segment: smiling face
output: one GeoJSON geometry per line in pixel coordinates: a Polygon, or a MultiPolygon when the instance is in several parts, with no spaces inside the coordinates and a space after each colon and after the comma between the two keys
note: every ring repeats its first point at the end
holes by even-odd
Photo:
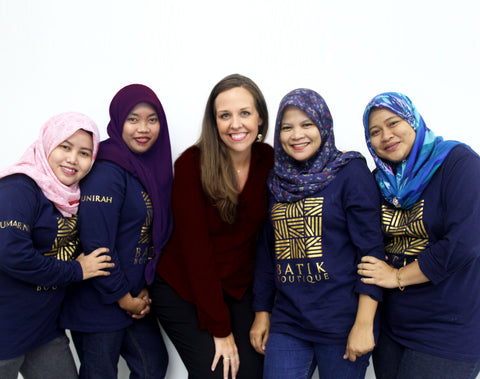
{"type": "Polygon", "coordinates": [[[289,104],[284,111],[280,127],[280,140],[282,147],[287,154],[298,161],[304,161],[310,158],[319,150],[322,141],[319,129],[316,125],[307,115],[307,114],[297,107],[289,104]]]}
{"type": "Polygon", "coordinates": [[[83,130],[77,130],[74,134],[61,143],[55,148],[51,152],[48,158],[48,162],[50,167],[57,178],[64,185],[69,186],[81,180],[90,170],[92,163],[93,140],[90,134],[83,130]]]}
{"type": "Polygon", "coordinates": [[[371,144],[377,156],[382,159],[390,162],[397,163],[406,159],[412,150],[416,137],[416,133],[412,126],[404,119],[388,109],[382,108],[377,108],[372,110],[369,116],[369,135],[371,144]]]}
{"type": "Polygon", "coordinates": [[[218,132],[221,139],[229,149],[231,153],[240,153],[250,151],[252,144],[256,140],[259,128],[259,126],[263,123],[256,108],[253,96],[248,90],[242,87],[236,87],[220,93],[215,100],[215,115],[218,132]]]}
{"type": "Polygon", "coordinates": [[[149,150],[158,138],[160,127],[159,119],[156,111],[154,107],[147,103],[138,103],[127,116],[123,126],[122,139],[129,149],[136,154],[142,154],[149,150]]]}

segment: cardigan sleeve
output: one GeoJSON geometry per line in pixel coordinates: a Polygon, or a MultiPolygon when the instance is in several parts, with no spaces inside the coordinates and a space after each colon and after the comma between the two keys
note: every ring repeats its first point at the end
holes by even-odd
{"type": "Polygon", "coordinates": [[[100,294],[103,302],[107,304],[115,303],[129,292],[130,285],[122,270],[116,247],[117,234],[125,193],[125,182],[123,169],[113,163],[100,161],[95,164],[93,171],[81,182],[82,199],[79,209],[79,228],[81,243],[87,254],[100,247],[108,247],[111,260],[115,265],[110,271],[110,275],[98,277],[91,279],[94,286],[100,294]]]}
{"type": "Polygon", "coordinates": [[[209,229],[207,215],[208,200],[205,196],[201,185],[199,161],[200,152],[196,147],[188,150],[178,158],[175,164],[174,177],[172,191],[172,208],[176,233],[181,233],[179,251],[174,253],[180,254],[185,267],[197,309],[200,324],[216,337],[226,337],[231,331],[229,310],[224,300],[221,281],[215,269],[215,260],[212,242],[209,235],[209,229]]]}
{"type": "Polygon", "coordinates": [[[432,244],[418,256],[418,261],[421,271],[435,284],[445,279],[453,273],[469,264],[474,260],[480,258],[480,198],[479,194],[480,186],[480,157],[468,148],[460,146],[452,150],[443,164],[445,166],[442,171],[442,187],[438,189],[441,193],[441,202],[438,206],[443,207],[444,223],[445,234],[432,244]]]}
{"type": "MultiPolygon", "coordinates": [[[[385,249],[383,241],[383,234],[381,228],[381,217],[380,213],[381,203],[380,193],[376,184],[374,178],[363,159],[355,159],[344,169],[349,170],[343,198],[344,209],[346,214],[347,226],[352,243],[355,245],[357,253],[356,262],[358,264],[363,256],[373,256],[381,260],[385,260],[385,249]]],[[[375,300],[382,301],[382,289],[376,285],[366,284],[361,281],[361,276],[357,274],[357,279],[355,289],[357,293],[367,294],[375,300]]]]}
{"type": "MultiPolygon", "coordinates": [[[[47,287],[54,286],[65,286],[73,282],[83,280],[81,265],[76,261],[63,261],[43,255],[47,251],[38,251],[32,238],[32,231],[42,209],[41,202],[42,193],[34,182],[22,175],[16,175],[1,179],[0,190],[0,271],[18,280],[33,284],[47,287]]],[[[46,230],[43,236],[48,239],[46,233],[51,233],[54,239],[57,233],[57,223],[51,226],[54,230],[46,230]]],[[[54,207],[51,203],[44,199],[43,206],[54,207]]]]}

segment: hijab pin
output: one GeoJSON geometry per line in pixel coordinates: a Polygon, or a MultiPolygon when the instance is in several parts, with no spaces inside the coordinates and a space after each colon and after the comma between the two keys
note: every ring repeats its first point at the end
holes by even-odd
{"type": "Polygon", "coordinates": [[[400,204],[397,198],[395,196],[392,201],[394,206],[398,208],[400,207],[400,204]]]}

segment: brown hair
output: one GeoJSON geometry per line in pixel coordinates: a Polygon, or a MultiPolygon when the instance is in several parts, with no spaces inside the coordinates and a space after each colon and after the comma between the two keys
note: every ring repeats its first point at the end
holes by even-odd
{"type": "Polygon", "coordinates": [[[237,182],[235,173],[231,159],[227,147],[220,138],[217,127],[216,120],[215,100],[220,93],[238,87],[246,88],[254,98],[254,103],[262,123],[259,127],[259,142],[263,141],[268,130],[268,112],[266,103],[263,94],[255,83],[250,79],[239,74],[233,74],[224,78],[214,86],[211,92],[206,105],[202,126],[201,134],[197,144],[201,152],[201,179],[203,189],[207,196],[211,199],[218,209],[221,219],[227,223],[232,224],[236,221],[237,211],[236,209],[238,197],[237,182]]]}

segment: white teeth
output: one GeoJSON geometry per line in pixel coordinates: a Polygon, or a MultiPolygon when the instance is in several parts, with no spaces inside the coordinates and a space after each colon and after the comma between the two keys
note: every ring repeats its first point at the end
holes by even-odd
{"type": "Polygon", "coordinates": [[[64,170],[68,171],[72,173],[75,173],[76,171],[76,170],[65,167],[64,166],[64,170]]]}
{"type": "Polygon", "coordinates": [[[246,133],[236,133],[234,134],[230,134],[232,139],[236,141],[241,140],[248,134],[246,133]]]}

